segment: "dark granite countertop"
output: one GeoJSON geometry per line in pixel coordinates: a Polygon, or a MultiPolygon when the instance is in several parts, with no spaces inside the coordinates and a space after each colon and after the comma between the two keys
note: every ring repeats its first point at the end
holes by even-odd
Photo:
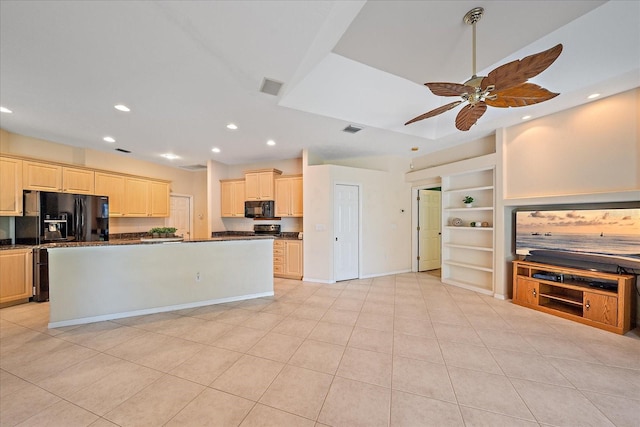
{"type": "Polygon", "coordinates": [[[257,236],[253,235],[237,236],[226,236],[214,237],[206,239],[181,240],[171,239],[114,239],[107,241],[79,242],[70,242],[50,243],[38,245],[6,245],[0,246],[0,250],[21,249],[48,248],[73,247],[104,246],[115,246],[130,245],[153,244],[178,243],[196,243],[222,241],[251,240],[273,240],[274,236],[257,236]]]}

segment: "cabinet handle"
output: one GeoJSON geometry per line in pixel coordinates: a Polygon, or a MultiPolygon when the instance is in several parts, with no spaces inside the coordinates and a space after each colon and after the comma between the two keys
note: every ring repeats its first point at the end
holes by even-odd
{"type": "Polygon", "coordinates": [[[535,289],[533,289],[532,292],[534,297],[536,297],[537,293],[535,289]]]}
{"type": "Polygon", "coordinates": [[[586,310],[589,310],[590,308],[590,302],[588,299],[585,305],[586,310]]]}

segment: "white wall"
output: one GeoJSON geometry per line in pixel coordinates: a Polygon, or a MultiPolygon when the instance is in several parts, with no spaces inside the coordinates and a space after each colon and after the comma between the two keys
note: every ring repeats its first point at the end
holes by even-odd
{"type": "Polygon", "coordinates": [[[408,167],[407,159],[384,158],[384,170],[363,169],[368,163],[373,168],[381,168],[380,158],[354,160],[361,168],[335,165],[308,165],[304,164],[304,244],[305,258],[304,273],[305,279],[330,283],[334,281],[333,258],[334,235],[333,230],[334,188],[336,184],[345,184],[358,185],[360,189],[360,225],[361,229],[360,244],[360,269],[359,274],[361,278],[407,271],[411,269],[411,239],[410,235],[411,221],[411,192],[410,185],[404,182],[404,173],[408,167]]]}

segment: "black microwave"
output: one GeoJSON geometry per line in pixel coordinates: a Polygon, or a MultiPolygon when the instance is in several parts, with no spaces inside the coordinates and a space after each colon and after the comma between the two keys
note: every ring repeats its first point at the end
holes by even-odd
{"type": "Polygon", "coordinates": [[[274,201],[245,201],[245,218],[274,218],[274,201]]]}

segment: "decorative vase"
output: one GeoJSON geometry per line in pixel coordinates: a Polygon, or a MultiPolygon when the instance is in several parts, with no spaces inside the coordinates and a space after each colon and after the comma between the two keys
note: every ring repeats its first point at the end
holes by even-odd
{"type": "Polygon", "coordinates": [[[471,203],[467,203],[464,205],[468,208],[470,208],[474,205],[471,203]]]}

